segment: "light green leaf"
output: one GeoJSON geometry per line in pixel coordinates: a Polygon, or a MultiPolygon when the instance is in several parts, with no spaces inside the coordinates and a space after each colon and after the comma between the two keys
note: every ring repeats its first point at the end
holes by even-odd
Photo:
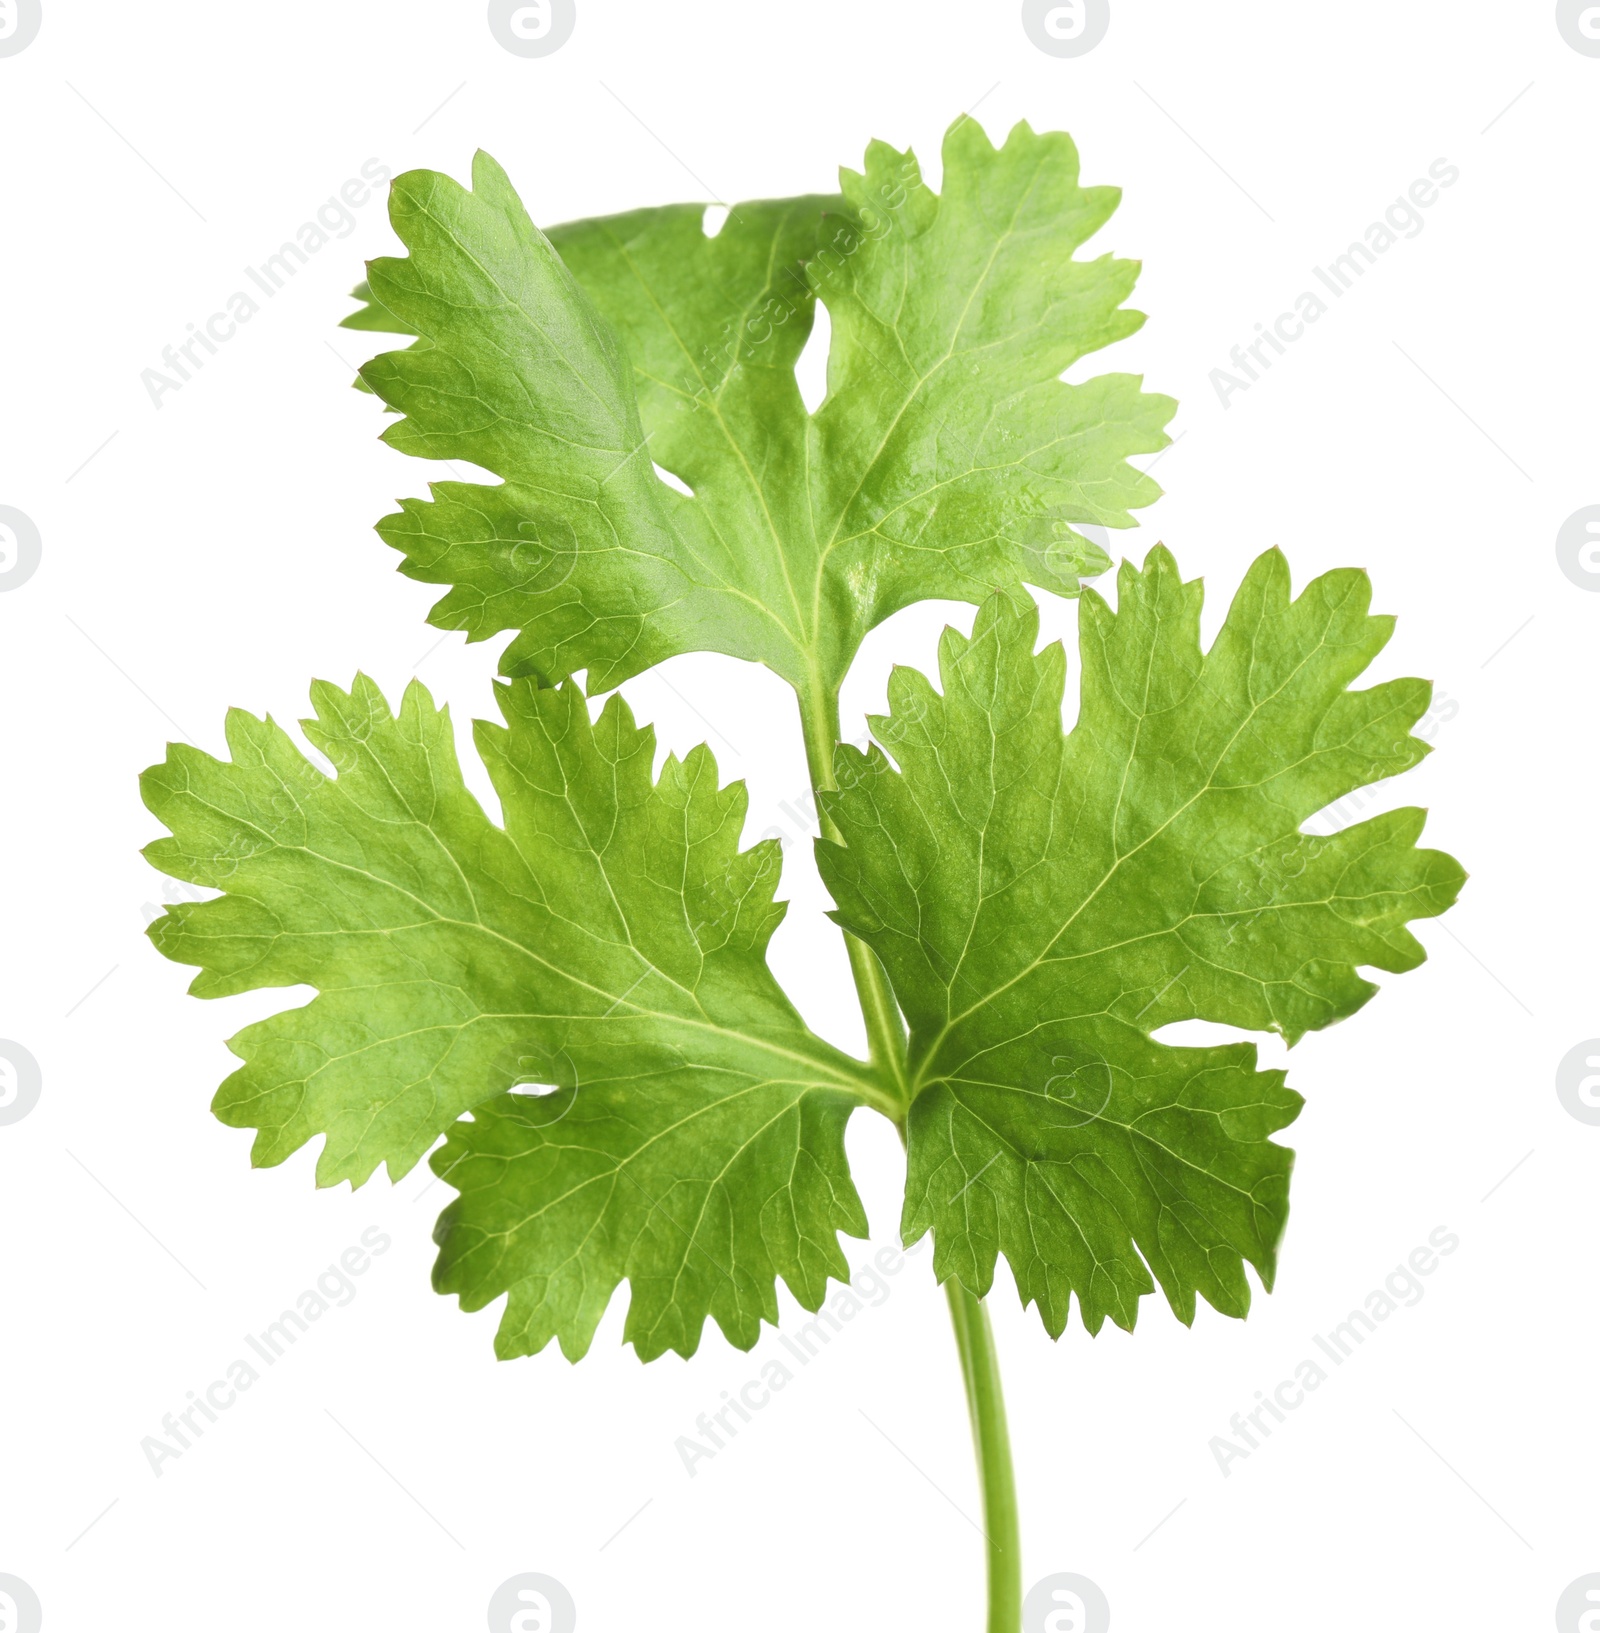
{"type": "Polygon", "coordinates": [[[1362,785],[1407,770],[1427,752],[1408,731],[1428,706],[1429,686],[1413,679],[1349,690],[1390,636],[1392,619],[1368,616],[1370,585],[1362,572],[1332,571],[1291,601],[1287,566],[1275,550],[1255,562],[1209,652],[1199,642],[1200,591],[1158,547],[1141,571],[1123,566],[1116,613],[1091,592],[1082,599],[1082,708],[1071,734],[1062,731],[1065,660],[1059,644],[1033,654],[1038,616],[998,597],[983,606],[970,641],[948,630],[940,647],[941,696],[919,673],[895,670],[889,716],[871,723],[883,751],[837,750],[839,793],[824,797],[845,845],[819,844],[819,860],[843,924],[878,951],[910,1025],[914,1084],[903,1231],[908,1241],[934,1230],[936,1272],[985,1294],[1001,1251],[1052,1335],[1062,1332],[1074,1294],[1087,1327],[1134,1324],[1138,1300],[1158,1283],[1181,1320],[1192,1321],[1197,1293],[1229,1315],[1248,1309],[1247,1261],[1270,1287],[1285,1217],[1291,1153],[1269,1140],[1301,1105],[1278,1071],[1258,1072],[1253,1044],[1174,1048],[1151,1037],[1164,1024],[1194,1018],[1296,1038],[1351,1014],[1375,992],[1357,966],[1402,972],[1423,961],[1406,921],[1444,912],[1465,876],[1449,856],[1416,848],[1423,813],[1394,811],[1321,838],[1301,831],[1306,819],[1362,785]]]}
{"type": "Polygon", "coordinates": [[[874,143],[864,173],[843,172],[846,195],[737,205],[715,237],[705,236],[702,206],[673,206],[537,232],[494,161],[478,155],[472,193],[431,172],[397,177],[390,214],[410,255],[373,263],[366,305],[349,322],[423,337],[368,364],[362,378],[402,419],[385,437],[404,452],[474,462],[504,479],[499,487],[444,482],[379,525],[412,576],[452,586],[432,620],[476,639],[515,628],[506,672],[551,675],[587,668],[592,689],[604,689],[673,653],[707,649],[765,663],[809,697],[835,690],[866,632],[902,606],[930,596],[969,599],[1031,583],[1069,595],[1107,560],[1071,524],[1123,526],[1160,491],[1125,460],[1161,448],[1174,405],[1119,374],[1068,385],[1058,377],[1082,357],[1132,332],[1143,319],[1122,307],[1138,270],[1131,261],[1073,259],[1116,207],[1115,189],[1081,189],[1072,140],[1018,126],[997,152],[973,121],[959,120],[945,140],[943,199],[926,189],[913,158],[874,143]],[[819,293],[834,320],[827,400],[808,416],[793,376],[819,293]],[[654,476],[652,462],[690,488],[688,496],[654,476]]]}
{"type": "Polygon", "coordinates": [[[505,478],[499,487],[449,481],[433,485],[434,503],[408,502],[379,531],[405,552],[414,576],[450,581],[457,587],[434,612],[435,622],[480,638],[509,627],[523,630],[507,662],[512,670],[554,675],[589,666],[596,681],[613,683],[674,653],[717,639],[711,630],[733,611],[701,587],[666,512],[673,493],[655,475],[645,445],[629,369],[616,340],[542,234],[531,224],[499,166],[482,153],[474,163],[474,192],[430,172],[408,172],[393,183],[391,217],[411,256],[372,262],[368,278],[377,302],[426,338],[406,351],[386,353],[360,371],[367,386],[403,417],[383,434],[398,450],[437,460],[473,460],[505,478]]]}
{"type": "Polygon", "coordinates": [[[398,1178],[449,1131],[435,1167],[464,1193],[441,1219],[438,1283],[474,1309],[510,1292],[500,1353],[530,1353],[557,1336],[569,1356],[582,1355],[618,1282],[633,1282],[626,1335],[644,1357],[695,1350],[707,1314],[742,1348],[777,1314],[775,1278],[816,1309],[829,1275],[848,1275],[836,1232],[866,1233],[841,1144],[850,1110],[876,1093],[862,1067],[808,1031],[769,973],[764,951],[784,908],[772,900],[781,862],[774,842],[738,851],[746,800],[742,783],[718,789],[715,762],[703,746],[651,779],[653,738],[614,697],[593,725],[578,687],[540,689],[526,679],[499,688],[506,727],[478,723],[476,740],[503,808],[504,828],[492,823],[461,782],[448,715],[414,682],[396,718],[369,680],[347,692],[319,683],[306,735],[338,771],[325,777],[274,723],[232,712],[227,762],[181,745],[144,777],[145,802],[173,833],[146,852],[164,872],[225,894],[171,909],[150,931],[166,956],[201,968],[190,990],[206,997],[303,982],[319,990],[312,1003],[245,1028],[229,1045],[244,1063],[221,1087],[214,1109],[225,1123],[257,1129],[253,1161],[271,1166],[320,1135],[319,1183],[364,1182],[381,1162],[398,1178]],[[549,1095],[507,1093],[527,1083],[554,1087],[549,1095]]]}
{"type": "Polygon", "coordinates": [[[979,601],[998,587],[1019,594],[1025,583],[1069,595],[1110,561],[1069,524],[1135,525],[1128,511],[1159,498],[1158,485],[1125,463],[1129,456],[1161,450],[1175,402],[1143,393],[1138,377],[1110,374],[1072,385],[1059,378],[1080,359],[1138,330],[1144,315],[1125,309],[1139,265],[1108,255],[1077,261],[1074,254],[1107,223],[1121,197],[1118,188],[1079,186],[1079,157],[1070,136],[1017,126],[998,152],[973,120],[954,123],[943,144],[943,195],[926,188],[913,155],[873,142],[862,173],[843,171],[844,193],[865,226],[860,251],[817,257],[810,272],[833,322],[827,395],[814,422],[812,510],[826,597],[844,590],[852,605],[842,657],[847,663],[861,634],[906,604],[932,597],[979,601]]]}

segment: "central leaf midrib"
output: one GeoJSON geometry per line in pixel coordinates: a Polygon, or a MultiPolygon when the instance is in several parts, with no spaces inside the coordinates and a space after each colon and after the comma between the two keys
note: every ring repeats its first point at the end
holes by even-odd
{"type": "MultiPolygon", "coordinates": [[[[1126,863],[1152,843],[1198,801],[1217,789],[1214,779],[1228,753],[1258,713],[1285,690],[1327,642],[1326,626],[1314,646],[1307,649],[1267,695],[1251,699],[1251,705],[1216,755],[1203,783],[1128,851],[1118,855],[1093,888],[1081,898],[1070,915],[1038,954],[1022,969],[947,1020],[927,1050],[915,1081],[914,1093],[927,1085],[920,1073],[932,1065],[940,1047],[961,1023],[1027,978],[1048,959],[1052,950],[1126,863]]],[[[1150,715],[1148,704],[1150,674],[1159,642],[1153,633],[1147,646],[1144,686],[1119,783],[1118,807],[1135,757],[1140,734],[1150,715]]],[[[1052,807],[1059,801],[1060,778],[1066,774],[1070,745],[1079,728],[1075,727],[1072,734],[1064,734],[1062,763],[1052,807]]],[[[1162,612],[1153,608],[1155,627],[1160,630],[1162,612]]],[[[1204,673],[1209,653],[1203,658],[1196,685],[1204,673]]],[[[1115,830],[1115,812],[1107,830],[1115,830]]]]}
{"type": "MultiPolygon", "coordinates": [[[[840,1060],[848,1061],[822,1039],[814,1039],[819,1050],[805,1052],[717,1022],[704,1012],[696,995],[636,946],[630,937],[626,945],[650,972],[684,994],[703,1017],[648,1008],[629,999],[638,982],[619,995],[596,986],[546,959],[531,947],[478,919],[462,919],[441,911],[409,889],[362,868],[325,855],[306,845],[287,845],[274,840],[274,849],[297,852],[316,862],[367,881],[413,904],[425,917],[415,925],[384,926],[354,934],[386,937],[400,931],[439,926],[482,934],[564,982],[607,1000],[612,1008],[626,1004],[633,1017],[677,1025],[744,1044],[777,1059],[790,1061],[827,1075],[832,1082],[816,1086],[839,1089],[862,1101],[863,1083],[852,1068],[841,1068],[840,1060]]],[[[313,941],[324,936],[345,940],[354,939],[350,930],[290,931],[295,940],[313,941]]],[[[596,1016],[558,1017],[577,1023],[604,1021],[606,1013],[596,1016]]],[[[436,841],[454,865],[455,859],[431,827],[418,823],[436,841]]],[[[807,1041],[803,1024],[797,1016],[797,1042],[807,1041]]],[[[564,917],[542,903],[529,903],[559,919],[564,917]]],[[[774,994],[786,1004],[780,989],[773,982],[774,994]]],[[[580,931],[583,927],[570,920],[562,920],[580,931]]]]}

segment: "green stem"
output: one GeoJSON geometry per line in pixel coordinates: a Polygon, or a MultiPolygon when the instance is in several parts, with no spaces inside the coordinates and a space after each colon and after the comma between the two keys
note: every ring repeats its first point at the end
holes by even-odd
{"type": "MultiPolygon", "coordinates": [[[[963,1374],[979,1470],[987,1551],[988,1601],[987,1633],[1020,1633],[1022,1597],[1019,1528],[1012,1461],[997,1357],[985,1304],[952,1277],[945,1285],[963,1374]]],[[[875,1070],[895,1091],[901,1111],[895,1122],[904,1142],[911,1097],[906,1030],[880,961],[866,944],[846,932],[845,938],[868,1035],[870,1059],[875,1070]]],[[[818,681],[799,699],[808,766],[815,795],[834,790],[833,754],[840,737],[838,696],[818,681]]],[[[822,836],[837,843],[843,838],[817,801],[822,836]]]]}
{"type": "Polygon", "coordinates": [[[1012,1460],[998,1362],[987,1311],[983,1302],[952,1277],[945,1285],[963,1373],[981,1483],[988,1576],[988,1606],[987,1633],[1020,1633],[1022,1592],[1020,1537],[1012,1460]]]}
{"type": "MultiPolygon", "coordinates": [[[[880,962],[870,947],[848,932],[843,932],[867,1032],[870,1062],[887,1083],[894,1087],[903,1112],[910,1105],[906,1031],[880,962]]],[[[818,681],[799,700],[807,760],[814,796],[837,788],[833,773],[833,753],[840,736],[838,696],[818,681]]],[[[818,815],[823,837],[837,843],[843,839],[837,827],[826,815],[818,798],[818,815]]]]}

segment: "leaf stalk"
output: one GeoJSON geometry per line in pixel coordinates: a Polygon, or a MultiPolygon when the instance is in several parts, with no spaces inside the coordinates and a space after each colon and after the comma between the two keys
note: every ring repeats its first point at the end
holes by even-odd
{"type": "Polygon", "coordinates": [[[987,1560],[988,1606],[986,1633],[1020,1633],[1022,1597],[1020,1534],[1013,1467],[998,1361],[985,1303],[952,1276],[945,1284],[964,1379],[980,1479],[987,1560]]]}
{"type": "MultiPolygon", "coordinates": [[[[870,1062],[899,1110],[890,1120],[902,1127],[911,1101],[905,1026],[879,959],[869,946],[848,932],[842,930],[867,1031],[870,1062]]],[[[809,689],[800,695],[800,713],[809,773],[823,837],[838,844],[843,837],[825,811],[820,795],[837,789],[833,766],[834,750],[840,739],[840,721],[837,691],[828,687],[819,676],[813,676],[809,689]]]]}
{"type": "MultiPolygon", "coordinates": [[[[985,1633],[1020,1633],[1022,1596],[1019,1525],[1011,1451],[996,1350],[985,1303],[952,1276],[945,1286],[962,1371],[980,1479],[987,1564],[988,1612],[985,1633]]],[[[898,1112],[891,1117],[904,1141],[913,1092],[908,1062],[906,1029],[880,960],[868,945],[843,931],[863,1014],[874,1074],[892,1094],[898,1112]]],[[[817,677],[799,700],[807,759],[823,837],[837,843],[843,837],[824,809],[821,794],[837,789],[832,760],[841,735],[838,696],[817,677]]],[[[867,1103],[884,1110],[875,1098],[867,1103]]]]}

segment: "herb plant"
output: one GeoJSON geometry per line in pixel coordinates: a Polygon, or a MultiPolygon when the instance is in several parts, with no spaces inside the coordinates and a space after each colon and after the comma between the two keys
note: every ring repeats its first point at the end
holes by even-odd
{"type": "Polygon", "coordinates": [[[1253,564],[1209,650],[1199,643],[1200,592],[1162,547],[1120,572],[1115,606],[1083,592],[1078,722],[1063,730],[1064,651],[1040,649],[1030,586],[1067,596],[1110,563],[1073,524],[1124,527],[1159,491],[1127,458],[1161,449],[1174,404],[1125,374],[1064,383],[1072,364],[1138,328],[1131,261],[1076,256],[1116,207],[1115,189],[1082,187],[1071,139],[1018,126],[999,150],[966,118],[947,134],[938,196],[910,156],[876,142],[836,195],[741,204],[709,235],[703,205],[668,206],[539,232],[496,163],[479,154],[470,191],[430,171],[397,178],[390,213],[407,255],[373,262],[351,327],[416,337],[363,368],[401,452],[485,467],[500,483],[440,482],[378,525],[412,577],[449,587],[430,618],[477,641],[509,630],[495,722],[474,730],[504,816],[495,824],[463,785],[449,716],[414,682],[395,713],[371,681],[315,686],[307,737],[335,769],[319,771],[274,722],[231,712],[226,761],[180,745],[144,777],[146,803],[172,832],[146,852],[162,871],[221,895],[171,908],[150,933],[205,997],[305,982],[316,999],[240,1031],[216,1115],[255,1132],[253,1163],[272,1166],[319,1136],[318,1184],[402,1176],[424,1156],[458,1194],[438,1220],[435,1286],[473,1311],[504,1297],[496,1353],[583,1355],[619,1282],[631,1284],[624,1336],[643,1360],[696,1351],[708,1317],[745,1350],[778,1318],[777,1281],[808,1311],[849,1271],[838,1237],[868,1230],[844,1155],[845,1124],[863,1106],[892,1120],[908,1150],[902,1238],[932,1234],[967,1386],[985,1510],[991,1633],[1017,1633],[1021,1599],[1019,1529],[987,1295],[999,1254],[1054,1338],[1074,1303],[1086,1328],[1129,1327],[1156,1286],[1185,1323],[1200,1299],[1241,1318],[1251,1302],[1246,1263],[1271,1287],[1292,1155],[1273,1140],[1302,1102],[1245,1042],[1179,1048],[1153,1034],[1186,1018],[1298,1037],[1353,1013],[1375,990],[1358,969],[1409,970],[1424,957],[1406,922],[1444,911],[1464,877],[1449,856],[1417,848],[1422,812],[1397,810],[1319,838],[1301,825],[1340,796],[1417,764],[1429,686],[1413,679],[1351,690],[1391,634],[1360,571],[1330,571],[1295,596],[1276,550],[1253,564]],[[767,967],[781,857],[775,841],[739,849],[747,797],[701,746],[652,775],[654,741],[614,688],[667,657],[701,650],[764,663],[794,687],[823,832],[816,849],[860,995],[870,1058],[853,1059],[808,1028],[767,967]],[[868,752],[840,744],[838,690],[864,634],[895,611],[930,596],[977,604],[973,634],[944,633],[937,681],[897,668],[868,752]],[[794,372],[820,298],[832,319],[826,400],[808,414],[794,372]]]}

